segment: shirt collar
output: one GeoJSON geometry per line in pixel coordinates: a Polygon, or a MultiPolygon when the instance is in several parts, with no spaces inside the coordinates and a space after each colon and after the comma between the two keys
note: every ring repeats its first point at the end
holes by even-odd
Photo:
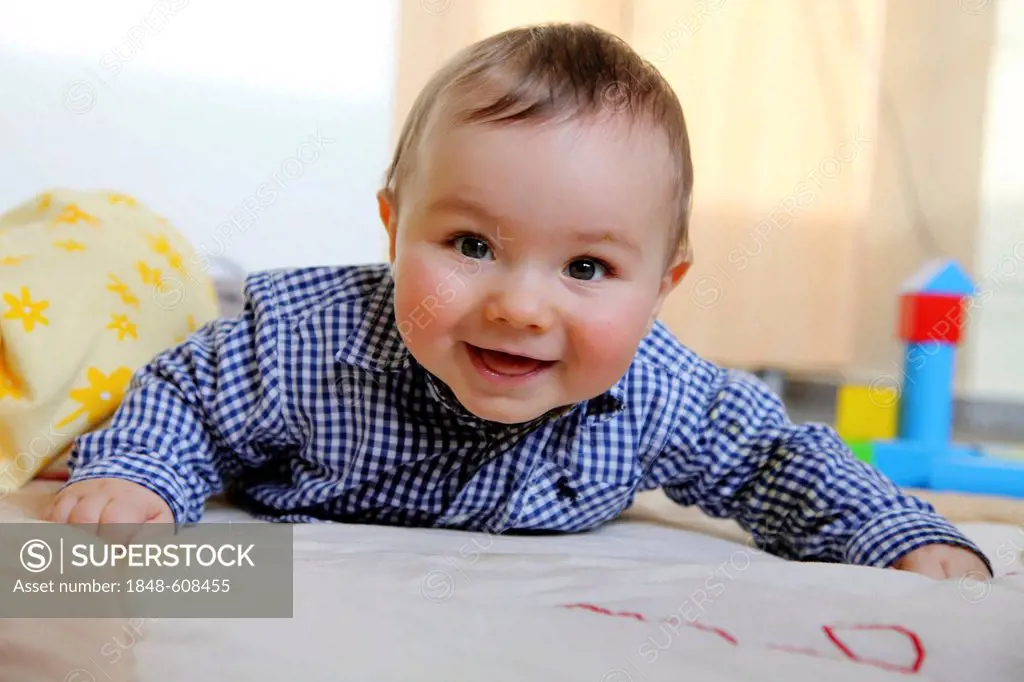
{"type": "MultiPolygon", "coordinates": [[[[388,271],[367,299],[366,305],[354,329],[344,341],[335,356],[336,361],[360,367],[368,371],[381,372],[400,370],[416,366],[423,370],[431,396],[462,421],[479,424],[485,422],[464,408],[447,385],[438,378],[418,365],[401,337],[394,311],[394,281],[388,271]]],[[[624,376],[607,391],[585,402],[584,406],[586,415],[609,415],[622,409],[624,405],[624,376]]],[[[560,417],[573,411],[582,405],[572,405],[547,413],[533,421],[538,422],[560,417]]]]}
{"type": "Polygon", "coordinates": [[[335,357],[340,362],[357,366],[369,371],[388,371],[408,368],[412,361],[412,356],[400,335],[394,312],[394,279],[387,273],[369,295],[353,331],[345,339],[335,357]]]}

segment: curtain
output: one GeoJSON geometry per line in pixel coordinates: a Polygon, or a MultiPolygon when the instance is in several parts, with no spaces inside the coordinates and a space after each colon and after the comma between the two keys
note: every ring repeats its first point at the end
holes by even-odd
{"type": "Polygon", "coordinates": [[[692,349],[721,364],[868,380],[899,356],[895,335],[898,286],[942,241],[942,254],[972,265],[977,211],[984,86],[992,18],[965,13],[957,2],[859,0],[528,0],[404,0],[395,134],[416,93],[442,61],[466,44],[507,27],[542,21],[588,21],[619,35],[661,70],[680,98],[687,118],[695,169],[694,213],[691,225],[695,264],[663,309],[662,320],[692,349]],[[939,221],[923,227],[908,206],[910,201],[958,205],[959,225],[939,221]],[[929,66],[958,44],[971,51],[970,59],[957,61],[955,77],[929,66]],[[956,125],[957,142],[943,146],[937,125],[956,125]],[[902,134],[908,128],[933,131],[938,137],[902,134]]]}

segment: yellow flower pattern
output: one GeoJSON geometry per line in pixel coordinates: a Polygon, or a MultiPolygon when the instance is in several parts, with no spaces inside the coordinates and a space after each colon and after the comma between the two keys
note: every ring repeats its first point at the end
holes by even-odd
{"type": "Polygon", "coordinates": [[[8,367],[4,357],[0,354],[0,399],[7,398],[11,398],[19,400],[25,397],[23,388],[20,381],[11,371],[8,367]]]}
{"type": "Polygon", "coordinates": [[[63,210],[54,220],[55,223],[60,224],[76,225],[82,221],[92,226],[98,226],[100,221],[94,216],[82,210],[75,204],[69,204],[63,210]]]}
{"type": "Polygon", "coordinates": [[[123,303],[138,307],[140,302],[138,298],[128,289],[128,285],[122,281],[114,274],[109,274],[108,277],[112,283],[107,285],[107,290],[111,291],[119,295],[123,303]]]}
{"type": "Polygon", "coordinates": [[[216,301],[207,272],[193,269],[195,252],[169,221],[145,207],[142,201],[115,188],[99,191],[80,191],[54,187],[0,214],[0,433],[5,434],[0,454],[0,486],[13,491],[30,481],[62,453],[74,438],[105,423],[126,398],[134,371],[151,361],[155,354],[173,346],[176,336],[193,331],[217,315],[216,301]],[[42,432],[52,439],[46,457],[18,458],[18,452],[38,452],[38,436],[42,432]]]}
{"type": "Polygon", "coordinates": [[[106,328],[118,332],[118,341],[123,341],[126,335],[134,339],[138,340],[137,329],[137,325],[133,323],[129,320],[127,315],[111,314],[112,320],[106,328]]]}
{"type": "Polygon", "coordinates": [[[31,333],[37,324],[46,326],[50,323],[41,313],[50,306],[47,301],[32,301],[28,287],[22,287],[20,299],[9,292],[3,294],[4,301],[9,305],[9,310],[5,313],[4,318],[21,320],[26,333],[31,333]]]}
{"type": "Polygon", "coordinates": [[[131,207],[136,207],[137,203],[135,199],[130,196],[123,194],[118,194],[114,193],[108,197],[110,204],[122,204],[131,207]]]}
{"type": "Polygon", "coordinates": [[[56,428],[60,428],[73,422],[85,414],[89,425],[95,425],[102,421],[115,410],[123,398],[133,372],[129,367],[120,367],[108,376],[95,367],[89,367],[86,374],[88,387],[72,389],[69,393],[69,399],[79,403],[80,407],[56,424],[56,428]]]}
{"type": "Polygon", "coordinates": [[[155,252],[161,255],[168,253],[173,249],[166,235],[162,234],[151,234],[146,236],[151,247],[155,252]]]}
{"type": "Polygon", "coordinates": [[[180,272],[184,273],[183,258],[181,254],[173,248],[166,235],[161,234],[157,235],[146,235],[154,252],[165,257],[172,268],[180,272]]]}
{"type": "Polygon", "coordinates": [[[54,246],[61,248],[69,252],[80,251],[86,250],[86,245],[73,239],[68,239],[66,240],[54,242],[54,246]]]}
{"type": "Polygon", "coordinates": [[[165,279],[161,271],[151,267],[143,261],[138,261],[137,266],[140,276],[143,283],[151,286],[159,292],[163,292],[168,284],[165,279]]]}

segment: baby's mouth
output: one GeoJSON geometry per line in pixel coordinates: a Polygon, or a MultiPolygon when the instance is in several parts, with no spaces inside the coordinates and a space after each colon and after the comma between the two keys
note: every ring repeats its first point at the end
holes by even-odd
{"type": "Polygon", "coordinates": [[[475,354],[483,365],[489,370],[497,374],[509,376],[522,376],[550,366],[554,362],[499,351],[486,349],[470,345],[470,351],[475,354]]]}

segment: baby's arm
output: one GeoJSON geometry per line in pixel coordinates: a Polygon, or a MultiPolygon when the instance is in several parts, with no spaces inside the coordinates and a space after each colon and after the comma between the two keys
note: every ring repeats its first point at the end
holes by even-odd
{"type": "Polygon", "coordinates": [[[238,318],[217,320],[201,328],[186,343],[164,352],[135,374],[129,391],[108,427],[79,437],[71,454],[71,477],[51,506],[49,519],[77,523],[133,523],[156,520],[190,523],[200,520],[206,500],[240,472],[264,463],[271,453],[292,443],[282,418],[277,359],[277,331],[273,311],[258,303],[262,279],[255,279],[248,284],[246,308],[238,318]]]}
{"type": "Polygon", "coordinates": [[[972,551],[988,563],[979,549],[922,499],[906,494],[872,467],[854,458],[832,427],[822,424],[795,424],[789,420],[781,400],[761,382],[722,371],[719,382],[697,401],[705,407],[698,429],[679,428],[673,435],[669,461],[674,473],[664,491],[678,503],[698,506],[711,516],[732,518],[751,533],[759,546],[786,558],[890,567],[915,550],[934,544],[959,547],[972,551]]]}

